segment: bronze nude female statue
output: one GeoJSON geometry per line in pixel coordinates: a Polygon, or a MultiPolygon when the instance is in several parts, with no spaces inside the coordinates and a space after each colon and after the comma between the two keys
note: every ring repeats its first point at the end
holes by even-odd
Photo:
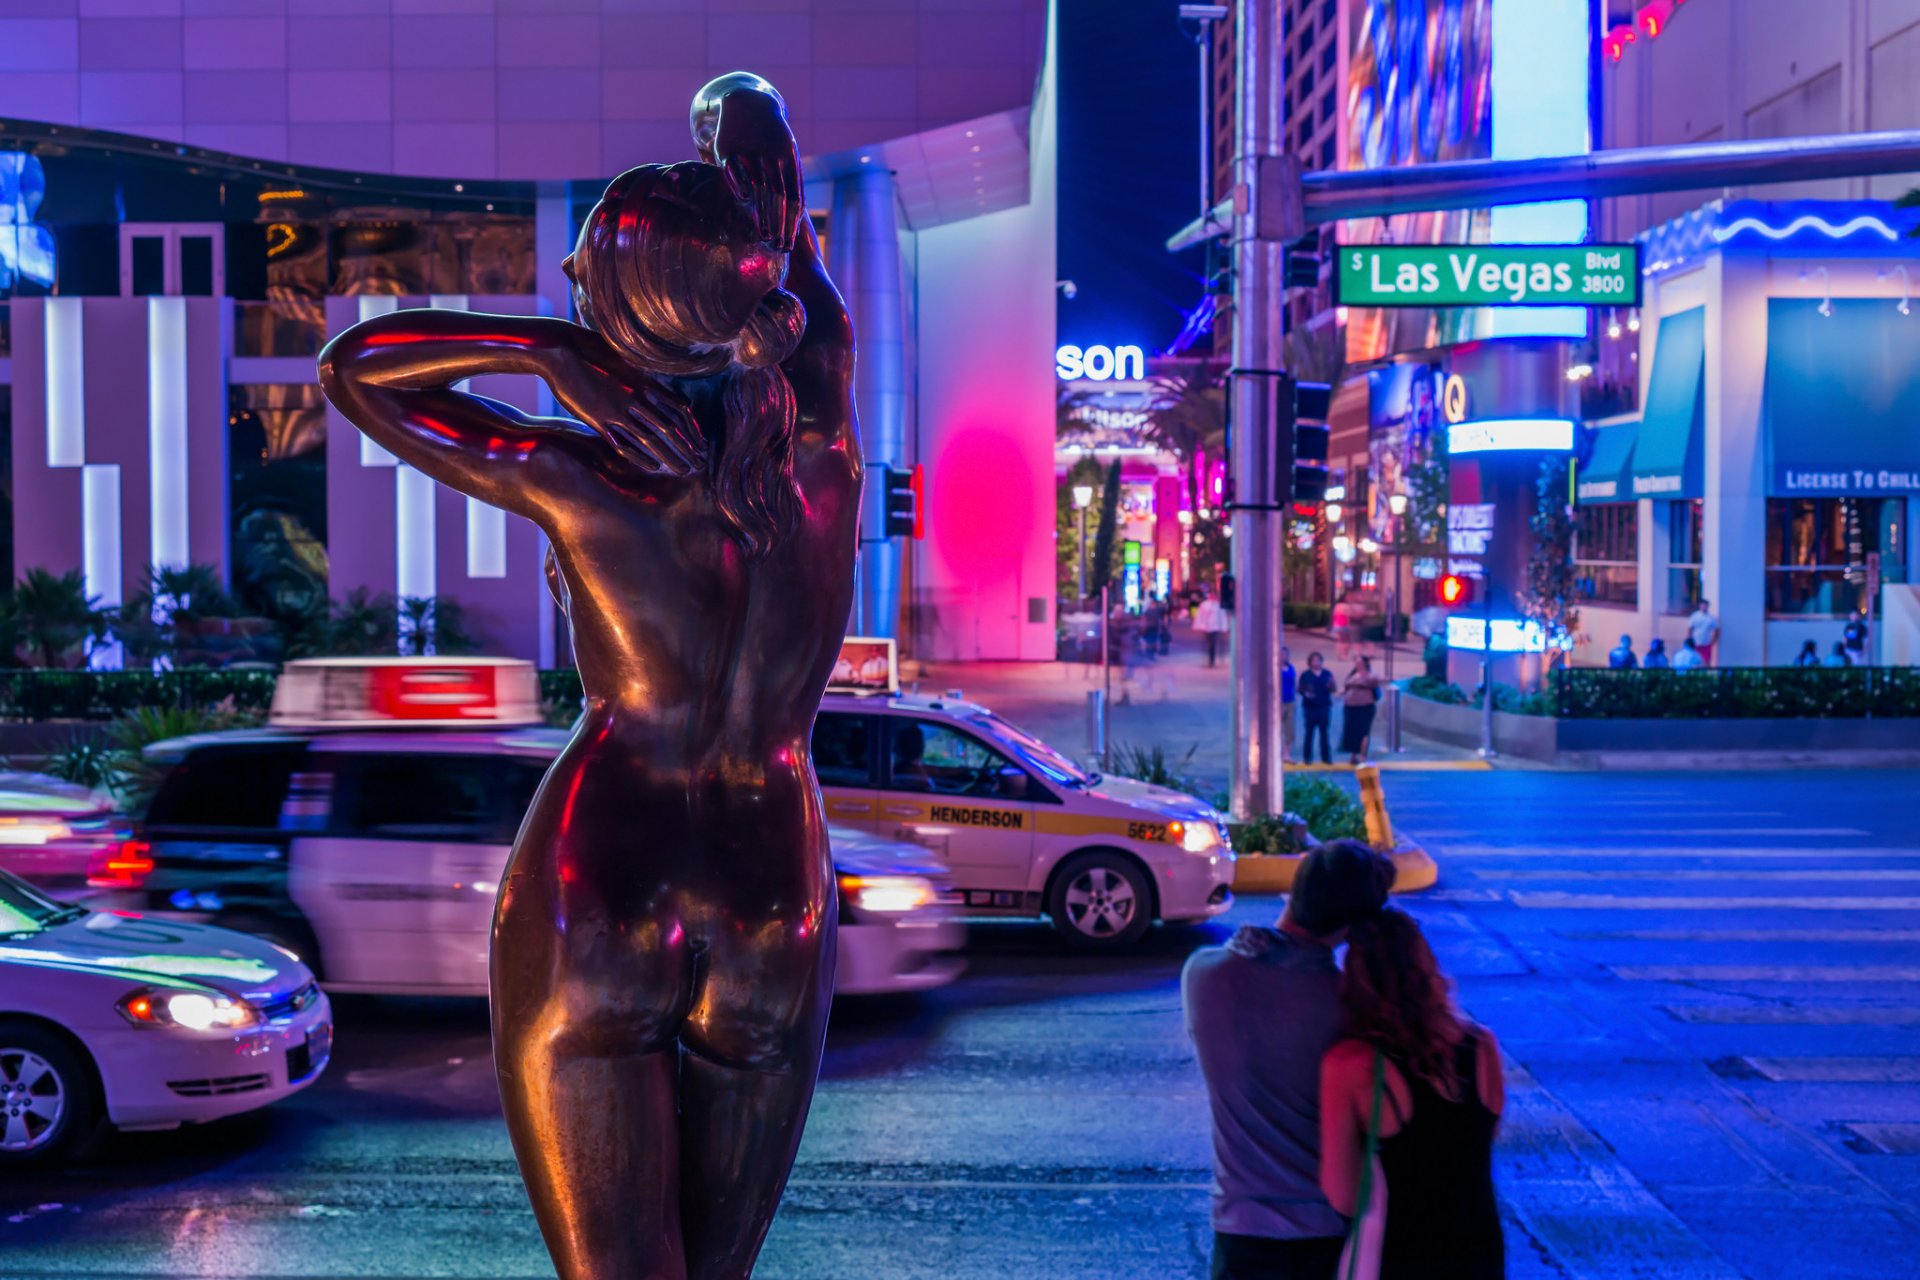
{"type": "Polygon", "coordinates": [[[833,981],[836,892],[809,734],[851,610],[861,467],[851,395],[853,334],[806,217],[796,147],[779,96],[760,78],[737,72],[705,86],[693,106],[698,162],[636,168],[616,178],[586,221],[567,266],[581,322],[416,309],[372,318],[337,337],[321,355],[321,385],[342,414],[397,457],[448,486],[534,520],[552,542],[547,576],[570,621],[587,707],[524,820],[498,900],[490,959],[494,1054],[508,1126],[539,1224],[562,1278],[729,1278],[749,1275],[788,1177],[816,1080],[833,981]],[[573,419],[537,418],[454,386],[493,372],[541,376],[573,419]]]}

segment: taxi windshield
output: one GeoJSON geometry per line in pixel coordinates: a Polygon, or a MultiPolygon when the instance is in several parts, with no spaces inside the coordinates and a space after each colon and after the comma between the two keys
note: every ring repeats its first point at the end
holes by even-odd
{"type": "Polygon", "coordinates": [[[43,896],[23,881],[0,870],[0,936],[13,936],[36,933],[46,927],[85,913],[85,909],[63,905],[43,896]]]}
{"type": "Polygon", "coordinates": [[[1055,749],[1028,733],[991,712],[984,711],[970,717],[970,722],[1048,778],[1066,786],[1084,788],[1098,783],[1097,777],[1089,774],[1055,749]]]}

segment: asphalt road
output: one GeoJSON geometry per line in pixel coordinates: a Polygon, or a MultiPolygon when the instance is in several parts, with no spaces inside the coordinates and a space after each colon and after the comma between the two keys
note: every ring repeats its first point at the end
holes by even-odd
{"type": "MultiPolygon", "coordinates": [[[[1592,775],[1521,772],[1391,774],[1393,816],[1440,855],[1442,884],[1416,904],[1470,1011],[1500,1034],[1513,1072],[1498,1169],[1514,1277],[1912,1277],[1920,1245],[1920,842],[1911,825],[1919,774],[1592,775]]],[[[1176,974],[1188,951],[1224,935],[1224,926],[1158,930],[1140,953],[1106,960],[1072,954],[1037,925],[977,928],[968,975],[926,999],[837,1008],[824,1077],[797,1169],[758,1274],[779,1280],[1195,1277],[1205,1275],[1207,1140],[1204,1099],[1180,1022],[1176,974]]],[[[550,1277],[499,1121],[479,1003],[359,1000],[339,1002],[339,1052],[321,1084],[272,1110],[202,1129],[111,1138],[86,1167],[0,1183],[0,1276],[550,1277]]],[[[1269,920],[1278,903],[1243,899],[1229,920],[1269,920]]]]}

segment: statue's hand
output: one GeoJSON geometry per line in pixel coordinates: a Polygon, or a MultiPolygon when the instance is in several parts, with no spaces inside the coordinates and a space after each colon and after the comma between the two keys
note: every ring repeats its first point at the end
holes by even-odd
{"type": "Polygon", "coordinates": [[[684,477],[702,468],[706,452],[705,440],[686,399],[672,388],[626,365],[608,352],[576,352],[567,376],[551,380],[555,397],[572,417],[601,434],[622,458],[645,473],[684,477]]]}
{"type": "Polygon", "coordinates": [[[782,251],[792,251],[805,208],[796,147],[778,98],[770,94],[746,88],[729,92],[721,102],[718,128],[714,144],[715,157],[724,167],[735,194],[754,210],[760,237],[782,251]]]}

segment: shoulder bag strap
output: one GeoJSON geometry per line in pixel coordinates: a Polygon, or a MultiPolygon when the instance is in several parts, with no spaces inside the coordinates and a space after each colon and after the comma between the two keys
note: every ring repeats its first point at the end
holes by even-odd
{"type": "Polygon", "coordinates": [[[1357,1246],[1358,1237],[1368,1213],[1373,1191],[1373,1176],[1378,1147],[1382,1105],[1385,1092],[1385,1057],[1376,1050],[1374,1057],[1373,1086],[1369,1120],[1366,1133],[1366,1148],[1358,1199],[1349,1232],[1348,1265],[1348,1280],[1354,1275],[1360,1250],[1357,1246]]]}

